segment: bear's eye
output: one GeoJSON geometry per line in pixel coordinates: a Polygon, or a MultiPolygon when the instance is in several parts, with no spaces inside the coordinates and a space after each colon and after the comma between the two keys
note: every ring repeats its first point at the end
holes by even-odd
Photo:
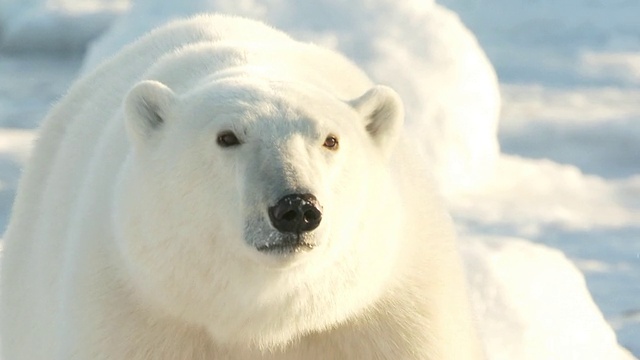
{"type": "Polygon", "coordinates": [[[217,141],[218,145],[222,147],[227,147],[236,146],[240,144],[240,142],[234,133],[230,131],[225,131],[218,134],[217,141]]]}
{"type": "Polygon", "coordinates": [[[338,148],[339,143],[337,137],[333,135],[329,135],[325,140],[323,146],[328,149],[333,150],[337,150],[338,148]]]}

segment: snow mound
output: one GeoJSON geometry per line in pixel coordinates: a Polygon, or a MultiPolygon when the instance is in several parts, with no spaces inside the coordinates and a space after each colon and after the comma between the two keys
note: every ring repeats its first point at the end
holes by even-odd
{"type": "Polygon", "coordinates": [[[586,76],[595,79],[614,79],[622,84],[633,85],[640,85],[640,51],[636,50],[640,47],[640,41],[634,48],[634,51],[624,50],[608,51],[586,51],[581,54],[580,59],[580,72],[586,76]]]}
{"type": "Polygon", "coordinates": [[[501,85],[504,104],[499,128],[501,147],[504,152],[532,158],[547,158],[556,162],[578,166],[584,173],[598,175],[606,179],[620,179],[637,175],[639,167],[640,135],[640,89],[605,86],[551,87],[534,84],[505,84],[501,85]]]}
{"type": "Polygon", "coordinates": [[[618,228],[640,224],[640,177],[607,181],[597,176],[583,174],[576,166],[563,165],[544,159],[536,160],[507,155],[501,155],[494,178],[483,188],[473,192],[460,193],[448,198],[452,210],[459,219],[476,225],[499,227],[505,227],[523,236],[536,236],[546,227],[556,227],[573,230],[588,230],[602,228],[618,228]]]}
{"type": "Polygon", "coordinates": [[[519,239],[482,237],[484,238],[466,238],[461,243],[461,249],[467,268],[474,306],[489,360],[529,360],[550,359],[581,360],[626,360],[635,358],[617,344],[615,333],[608,325],[588,292],[583,275],[560,251],[519,239]]]}
{"type": "MultiPolygon", "coordinates": [[[[640,89],[627,89],[611,87],[551,88],[536,84],[505,84],[501,87],[505,105],[501,114],[500,131],[514,131],[532,122],[538,123],[543,122],[558,125],[570,125],[576,127],[592,124],[603,124],[622,119],[640,118],[640,89]]],[[[636,62],[640,82],[640,55],[636,62]]]]}
{"type": "Polygon", "coordinates": [[[24,164],[28,158],[35,136],[34,131],[30,130],[6,129],[0,129],[0,159],[5,159],[10,160],[18,164],[24,164]]]}

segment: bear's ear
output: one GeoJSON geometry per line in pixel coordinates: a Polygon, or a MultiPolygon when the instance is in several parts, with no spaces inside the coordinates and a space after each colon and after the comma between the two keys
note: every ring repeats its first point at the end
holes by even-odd
{"type": "Polygon", "coordinates": [[[176,97],[173,91],[165,85],[157,81],[149,80],[145,80],[135,85],[127,96],[124,104],[125,120],[125,124],[127,132],[131,140],[135,142],[143,141],[153,135],[154,132],[162,128],[167,118],[167,114],[175,101],[176,97]]]}
{"type": "Polygon", "coordinates": [[[386,156],[389,156],[401,132],[404,121],[404,110],[402,102],[399,96],[395,91],[388,87],[380,85],[376,85],[361,96],[351,101],[350,105],[361,115],[365,122],[366,129],[374,142],[386,156]]]}

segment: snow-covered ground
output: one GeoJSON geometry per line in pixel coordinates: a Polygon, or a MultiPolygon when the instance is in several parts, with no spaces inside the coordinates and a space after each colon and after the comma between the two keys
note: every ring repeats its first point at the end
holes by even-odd
{"type": "Polygon", "coordinates": [[[640,356],[640,24],[637,20],[640,5],[638,1],[584,0],[553,1],[500,0],[488,1],[444,0],[444,4],[456,11],[477,36],[499,74],[503,99],[503,108],[499,129],[499,138],[503,154],[499,167],[503,181],[492,184],[493,190],[467,200],[458,216],[467,219],[471,228],[485,233],[518,234],[562,250],[584,272],[590,292],[624,345],[640,356]],[[479,202],[487,208],[473,207],[479,202]]]}
{"type": "Polygon", "coordinates": [[[26,157],[35,128],[53,101],[61,96],[80,71],[88,71],[123,44],[168,18],[204,10],[215,10],[263,19],[297,36],[339,49],[362,65],[376,80],[396,87],[408,106],[408,119],[435,168],[461,232],[461,247],[469,272],[479,322],[491,359],[621,359],[612,327],[620,343],[640,357],[640,22],[640,2],[619,0],[539,0],[443,0],[438,2],[456,11],[474,34],[497,70],[503,110],[497,124],[498,90],[494,73],[474,40],[453,14],[427,0],[372,0],[305,2],[274,0],[196,0],[168,3],[140,0],[131,7],[127,0],[0,0],[0,234],[6,225],[21,166],[26,157]]]}

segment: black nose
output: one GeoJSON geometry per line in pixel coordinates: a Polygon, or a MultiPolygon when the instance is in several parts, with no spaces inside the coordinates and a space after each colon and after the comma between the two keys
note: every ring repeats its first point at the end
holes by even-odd
{"type": "Polygon", "coordinates": [[[322,214],[322,208],[314,195],[310,194],[290,194],[280,199],[275,206],[269,207],[268,211],[271,222],[274,227],[281,232],[286,233],[299,233],[311,231],[317,228],[321,222],[322,214]]]}

